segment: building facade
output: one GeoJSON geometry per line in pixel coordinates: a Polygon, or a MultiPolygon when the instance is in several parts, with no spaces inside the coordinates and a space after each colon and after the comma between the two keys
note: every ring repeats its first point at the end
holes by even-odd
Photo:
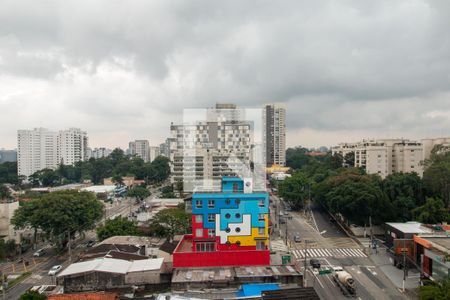
{"type": "Polygon", "coordinates": [[[152,161],[156,159],[160,154],[160,147],[158,146],[150,146],[149,151],[150,161],[152,161]]]}
{"type": "Polygon", "coordinates": [[[17,151],[15,150],[10,150],[0,149],[0,164],[6,162],[16,162],[17,160],[17,151]]]}
{"type": "Polygon", "coordinates": [[[18,165],[18,175],[29,176],[37,171],[47,168],[54,169],[60,164],[70,165],[87,158],[87,150],[88,140],[86,132],[76,128],[72,128],[57,132],[42,128],[36,128],[32,130],[18,130],[18,151],[17,155],[18,165]]]}
{"type": "Polygon", "coordinates": [[[220,180],[221,176],[239,175],[243,168],[250,168],[252,140],[252,130],[250,122],[239,120],[244,113],[233,104],[217,104],[215,108],[204,109],[205,119],[187,124],[177,125],[171,124],[170,154],[172,178],[172,182],[184,182],[184,191],[191,192],[200,187],[220,188],[220,180]]]}
{"type": "Polygon", "coordinates": [[[430,158],[431,152],[435,146],[440,145],[446,146],[450,146],[450,137],[446,137],[442,138],[430,138],[422,139],[423,151],[423,160],[430,158]]]}
{"type": "MultiPolygon", "coordinates": [[[[365,140],[355,143],[344,143],[332,148],[332,155],[339,154],[343,157],[350,153],[354,153],[354,167],[359,167],[365,169],[368,174],[378,174],[383,178],[393,173],[399,172],[408,173],[415,172],[421,176],[423,173],[423,168],[421,164],[423,154],[422,143],[405,139],[379,139],[377,140],[365,140]]],[[[343,166],[350,166],[344,159],[343,166]]]]}
{"type": "Polygon", "coordinates": [[[99,148],[93,148],[95,149],[88,148],[87,153],[87,155],[88,159],[92,158],[97,159],[109,156],[112,152],[112,150],[107,148],[101,147],[99,148]]]}
{"type": "Polygon", "coordinates": [[[173,268],[196,267],[240,266],[263,265],[270,265],[270,257],[268,227],[268,192],[253,192],[247,183],[236,177],[223,177],[222,182],[222,193],[194,193],[191,200],[186,203],[186,208],[192,211],[192,234],[184,236],[173,253],[173,268]]]}
{"type": "Polygon", "coordinates": [[[147,140],[136,140],[129,143],[129,152],[131,155],[135,155],[143,159],[145,163],[150,161],[150,150],[149,141],[147,140]]]}
{"type": "Polygon", "coordinates": [[[273,105],[265,105],[265,114],[266,120],[265,124],[266,128],[265,130],[266,134],[266,162],[268,167],[275,165],[285,166],[286,162],[286,135],[285,131],[286,113],[285,108],[278,105],[271,104],[273,105]]]}

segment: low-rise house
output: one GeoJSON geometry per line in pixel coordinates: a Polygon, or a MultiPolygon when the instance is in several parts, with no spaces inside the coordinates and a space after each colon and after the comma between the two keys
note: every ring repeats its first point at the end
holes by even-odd
{"type": "Polygon", "coordinates": [[[132,286],[143,286],[161,284],[161,273],[165,271],[165,266],[162,258],[131,261],[120,259],[110,258],[104,257],[72,264],[60,273],[57,277],[58,284],[64,286],[64,292],[74,292],[117,289],[129,288],[132,286]]]}

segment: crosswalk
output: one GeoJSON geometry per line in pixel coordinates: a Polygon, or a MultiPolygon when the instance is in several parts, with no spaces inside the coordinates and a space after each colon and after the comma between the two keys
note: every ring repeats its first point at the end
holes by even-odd
{"type": "Polygon", "coordinates": [[[270,249],[273,251],[287,251],[287,249],[286,245],[283,240],[270,240],[270,249]]]}
{"type": "MultiPolygon", "coordinates": [[[[311,248],[307,250],[307,257],[310,258],[336,257],[368,257],[361,249],[347,248],[324,249],[315,249],[311,248]]],[[[294,250],[292,251],[294,255],[297,259],[301,259],[305,258],[305,248],[300,250],[294,250]]]]}

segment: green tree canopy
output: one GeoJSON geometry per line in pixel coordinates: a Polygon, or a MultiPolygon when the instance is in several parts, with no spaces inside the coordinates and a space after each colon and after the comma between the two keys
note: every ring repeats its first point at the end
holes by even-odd
{"type": "Polygon", "coordinates": [[[308,149],[301,147],[298,147],[294,148],[288,148],[286,151],[286,166],[287,166],[295,170],[298,170],[307,165],[308,165],[311,160],[310,156],[307,155],[308,149]]]}
{"type": "Polygon", "coordinates": [[[422,223],[429,224],[434,224],[439,223],[446,222],[450,221],[450,216],[447,209],[444,204],[442,200],[438,198],[427,198],[425,204],[413,210],[414,215],[416,220],[422,223]]]}
{"type": "Polygon", "coordinates": [[[278,192],[281,197],[295,209],[300,209],[304,207],[308,198],[311,183],[309,179],[304,174],[300,172],[296,172],[291,177],[287,177],[284,181],[279,184],[278,188],[278,192]]]}
{"type": "Polygon", "coordinates": [[[191,225],[191,215],[187,213],[182,209],[178,208],[160,210],[151,221],[150,227],[154,234],[160,236],[169,237],[167,238],[172,239],[174,235],[179,234],[183,234],[187,232],[191,225]]]}
{"type": "Polygon", "coordinates": [[[46,298],[46,296],[35,291],[26,291],[26,292],[22,294],[19,298],[19,300],[45,300],[46,298]]]}
{"type": "Polygon", "coordinates": [[[139,235],[136,222],[128,220],[129,219],[119,216],[115,218],[107,220],[104,225],[99,226],[96,230],[98,240],[102,241],[103,240],[113,236],[139,235]]]}
{"type": "Polygon", "coordinates": [[[94,194],[88,192],[68,191],[63,191],[59,192],[53,192],[36,199],[30,201],[16,210],[12,219],[11,223],[18,228],[22,228],[29,226],[41,230],[46,233],[49,238],[58,243],[70,232],[72,234],[76,232],[82,233],[87,230],[93,229],[97,221],[100,220],[103,214],[103,204],[96,198],[94,194]]]}
{"type": "Polygon", "coordinates": [[[422,300],[449,300],[450,298],[450,279],[448,278],[444,280],[439,282],[430,282],[430,284],[426,285],[420,287],[420,294],[419,298],[422,300]]]}
{"type": "Polygon", "coordinates": [[[8,183],[13,184],[15,185],[20,183],[19,180],[17,173],[17,162],[5,162],[1,164],[0,165],[0,184],[8,183]]]}
{"type": "Polygon", "coordinates": [[[9,189],[6,185],[2,184],[0,184],[0,199],[6,199],[11,198],[11,193],[9,189]]]}
{"type": "Polygon", "coordinates": [[[429,192],[428,195],[430,196],[434,195],[439,197],[444,200],[445,207],[449,208],[450,202],[450,146],[437,145],[433,149],[429,159],[425,160],[424,164],[425,170],[424,168],[423,180],[426,187],[429,192]]]}
{"type": "Polygon", "coordinates": [[[142,200],[146,198],[151,194],[149,190],[148,189],[144,187],[137,186],[132,188],[127,192],[127,196],[129,197],[133,197],[138,200],[142,200]]]}

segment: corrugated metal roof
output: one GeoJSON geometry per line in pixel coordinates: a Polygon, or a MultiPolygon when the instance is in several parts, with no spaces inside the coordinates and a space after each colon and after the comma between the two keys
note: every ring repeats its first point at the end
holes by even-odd
{"type": "Polygon", "coordinates": [[[95,271],[112,273],[125,274],[132,272],[140,272],[144,271],[157,270],[161,268],[164,259],[162,258],[141,260],[135,261],[130,261],[118,259],[110,258],[99,258],[92,260],[83,262],[75,263],[70,265],[57,276],[62,277],[75,274],[91,272],[95,271]]]}

